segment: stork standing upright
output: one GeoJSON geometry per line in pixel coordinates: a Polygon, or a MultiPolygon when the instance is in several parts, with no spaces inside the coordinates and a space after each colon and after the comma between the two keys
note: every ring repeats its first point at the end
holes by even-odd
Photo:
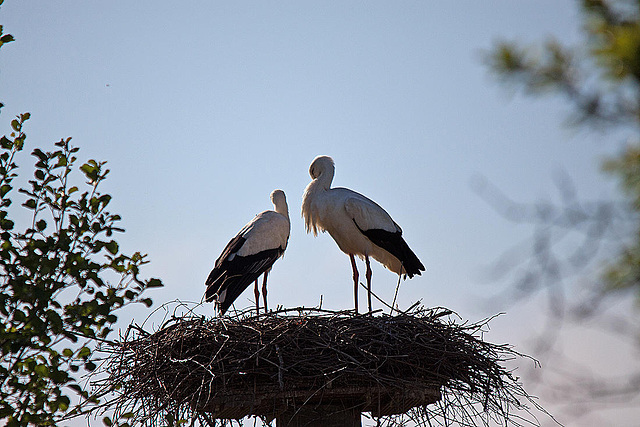
{"type": "Polygon", "coordinates": [[[346,188],[331,188],[335,167],[332,158],[327,156],[317,156],[311,164],[309,170],[312,180],[306,188],[303,196],[302,211],[307,231],[317,236],[318,230],[329,233],[343,252],[349,255],[353,272],[355,312],[358,312],[358,280],[359,276],[354,256],[362,257],[366,264],[366,274],[368,297],[368,310],[372,312],[371,295],[371,273],[369,255],[378,261],[391,271],[412,278],[426,269],[402,237],[402,230],[382,207],[363,195],[346,188]]]}
{"type": "Polygon", "coordinates": [[[222,253],[216,261],[213,269],[206,280],[206,288],[205,298],[207,302],[215,301],[220,313],[224,314],[234,301],[251,283],[255,281],[254,291],[257,315],[259,312],[259,295],[258,280],[260,275],[264,273],[262,289],[265,313],[267,312],[267,276],[274,262],[283,255],[287,245],[290,232],[290,223],[285,193],[281,190],[274,190],[270,196],[276,211],[265,211],[259,214],[242,228],[238,234],[227,244],[222,253]]]}

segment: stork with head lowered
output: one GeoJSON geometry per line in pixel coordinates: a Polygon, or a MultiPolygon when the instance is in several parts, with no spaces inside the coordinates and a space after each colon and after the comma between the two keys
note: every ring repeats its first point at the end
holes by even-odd
{"type": "Polygon", "coordinates": [[[353,272],[355,308],[358,312],[358,280],[359,276],[355,260],[355,255],[364,259],[366,266],[368,309],[372,311],[371,294],[371,278],[372,274],[369,256],[383,264],[386,268],[399,275],[411,278],[425,270],[424,266],[402,237],[402,230],[386,211],[375,202],[361,194],[346,188],[330,188],[335,172],[333,158],[326,156],[317,156],[311,164],[309,170],[312,180],[305,189],[302,204],[302,214],[305,220],[307,232],[313,232],[317,237],[318,231],[328,232],[343,252],[349,255],[353,272]]]}

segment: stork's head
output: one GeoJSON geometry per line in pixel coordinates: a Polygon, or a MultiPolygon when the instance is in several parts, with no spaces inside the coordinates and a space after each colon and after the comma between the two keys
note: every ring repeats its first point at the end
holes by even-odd
{"type": "Polygon", "coordinates": [[[272,192],[270,196],[271,200],[274,205],[282,204],[284,201],[286,204],[286,197],[284,191],[279,189],[277,189],[272,192]]]}
{"type": "Polygon", "coordinates": [[[327,171],[333,171],[335,167],[333,159],[328,156],[322,155],[316,157],[311,164],[309,170],[310,176],[314,179],[318,178],[321,174],[327,171]]]}

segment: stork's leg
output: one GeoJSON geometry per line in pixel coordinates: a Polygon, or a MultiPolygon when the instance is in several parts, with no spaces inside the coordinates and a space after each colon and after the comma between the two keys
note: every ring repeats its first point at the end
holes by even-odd
{"type": "Polygon", "coordinates": [[[267,306],[267,276],[270,270],[266,270],[264,274],[264,278],[263,282],[262,291],[264,303],[264,309],[266,315],[268,311],[267,306]]]}
{"type": "Polygon", "coordinates": [[[359,276],[358,271],[356,265],[355,258],[353,254],[349,254],[350,259],[353,272],[354,288],[354,297],[355,309],[356,315],[358,312],[358,280],[359,276]]]}
{"type": "Polygon", "coordinates": [[[373,312],[372,311],[372,303],[371,282],[372,272],[370,267],[370,263],[368,255],[365,255],[366,271],[367,288],[368,306],[369,313],[373,312]]]}
{"type": "Polygon", "coordinates": [[[254,290],[256,309],[256,313],[259,317],[259,299],[260,295],[259,290],[258,279],[255,280],[254,290]]]}

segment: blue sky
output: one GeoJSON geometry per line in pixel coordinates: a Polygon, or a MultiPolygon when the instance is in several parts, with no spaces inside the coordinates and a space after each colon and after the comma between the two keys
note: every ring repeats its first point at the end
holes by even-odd
{"type": "MultiPolygon", "coordinates": [[[[82,158],[107,159],[111,174],[102,190],[113,195],[112,210],[121,214],[126,232],[120,239],[124,251],[146,251],[152,262],[145,270],[148,275],[162,278],[166,288],[151,294],[157,305],[171,300],[200,301],[205,279],[226,242],[254,215],[271,207],[268,193],[279,187],[287,194],[292,225],[289,249],[270,274],[269,305],[314,306],[322,296],[325,308],[352,308],[350,264],[328,235],[306,235],[300,215],[301,194],[309,181],[308,164],[319,154],[331,155],[337,164],[334,184],[359,191],[381,204],[404,229],[406,240],[427,267],[423,276],[402,283],[399,302],[405,307],[420,299],[425,305],[451,307],[465,319],[478,320],[494,313],[483,303],[499,289],[481,280],[482,272],[508,248],[524,239],[530,230],[505,221],[472,190],[471,181],[481,175],[518,201],[537,201],[556,191],[551,176],[560,169],[569,173],[584,198],[607,196],[614,186],[598,170],[600,160],[617,147],[564,125],[568,106],[556,99],[533,100],[501,86],[483,63],[481,55],[502,37],[530,44],[552,35],[562,41],[577,41],[579,24],[575,1],[463,1],[452,2],[222,1],[111,1],[5,2],[0,11],[5,30],[18,40],[1,48],[0,81],[5,127],[14,115],[28,110],[33,115],[26,129],[29,147],[46,147],[63,137],[72,136],[82,158]]],[[[493,307],[508,314],[497,320],[488,340],[510,342],[526,353],[536,307],[493,307]]],[[[386,299],[392,299],[396,276],[375,264],[373,289],[386,299]]],[[[148,313],[140,307],[122,318],[142,321],[148,313]]],[[[251,305],[249,290],[237,300],[240,307],[251,305]]],[[[210,314],[210,304],[200,310],[210,314]]]]}

